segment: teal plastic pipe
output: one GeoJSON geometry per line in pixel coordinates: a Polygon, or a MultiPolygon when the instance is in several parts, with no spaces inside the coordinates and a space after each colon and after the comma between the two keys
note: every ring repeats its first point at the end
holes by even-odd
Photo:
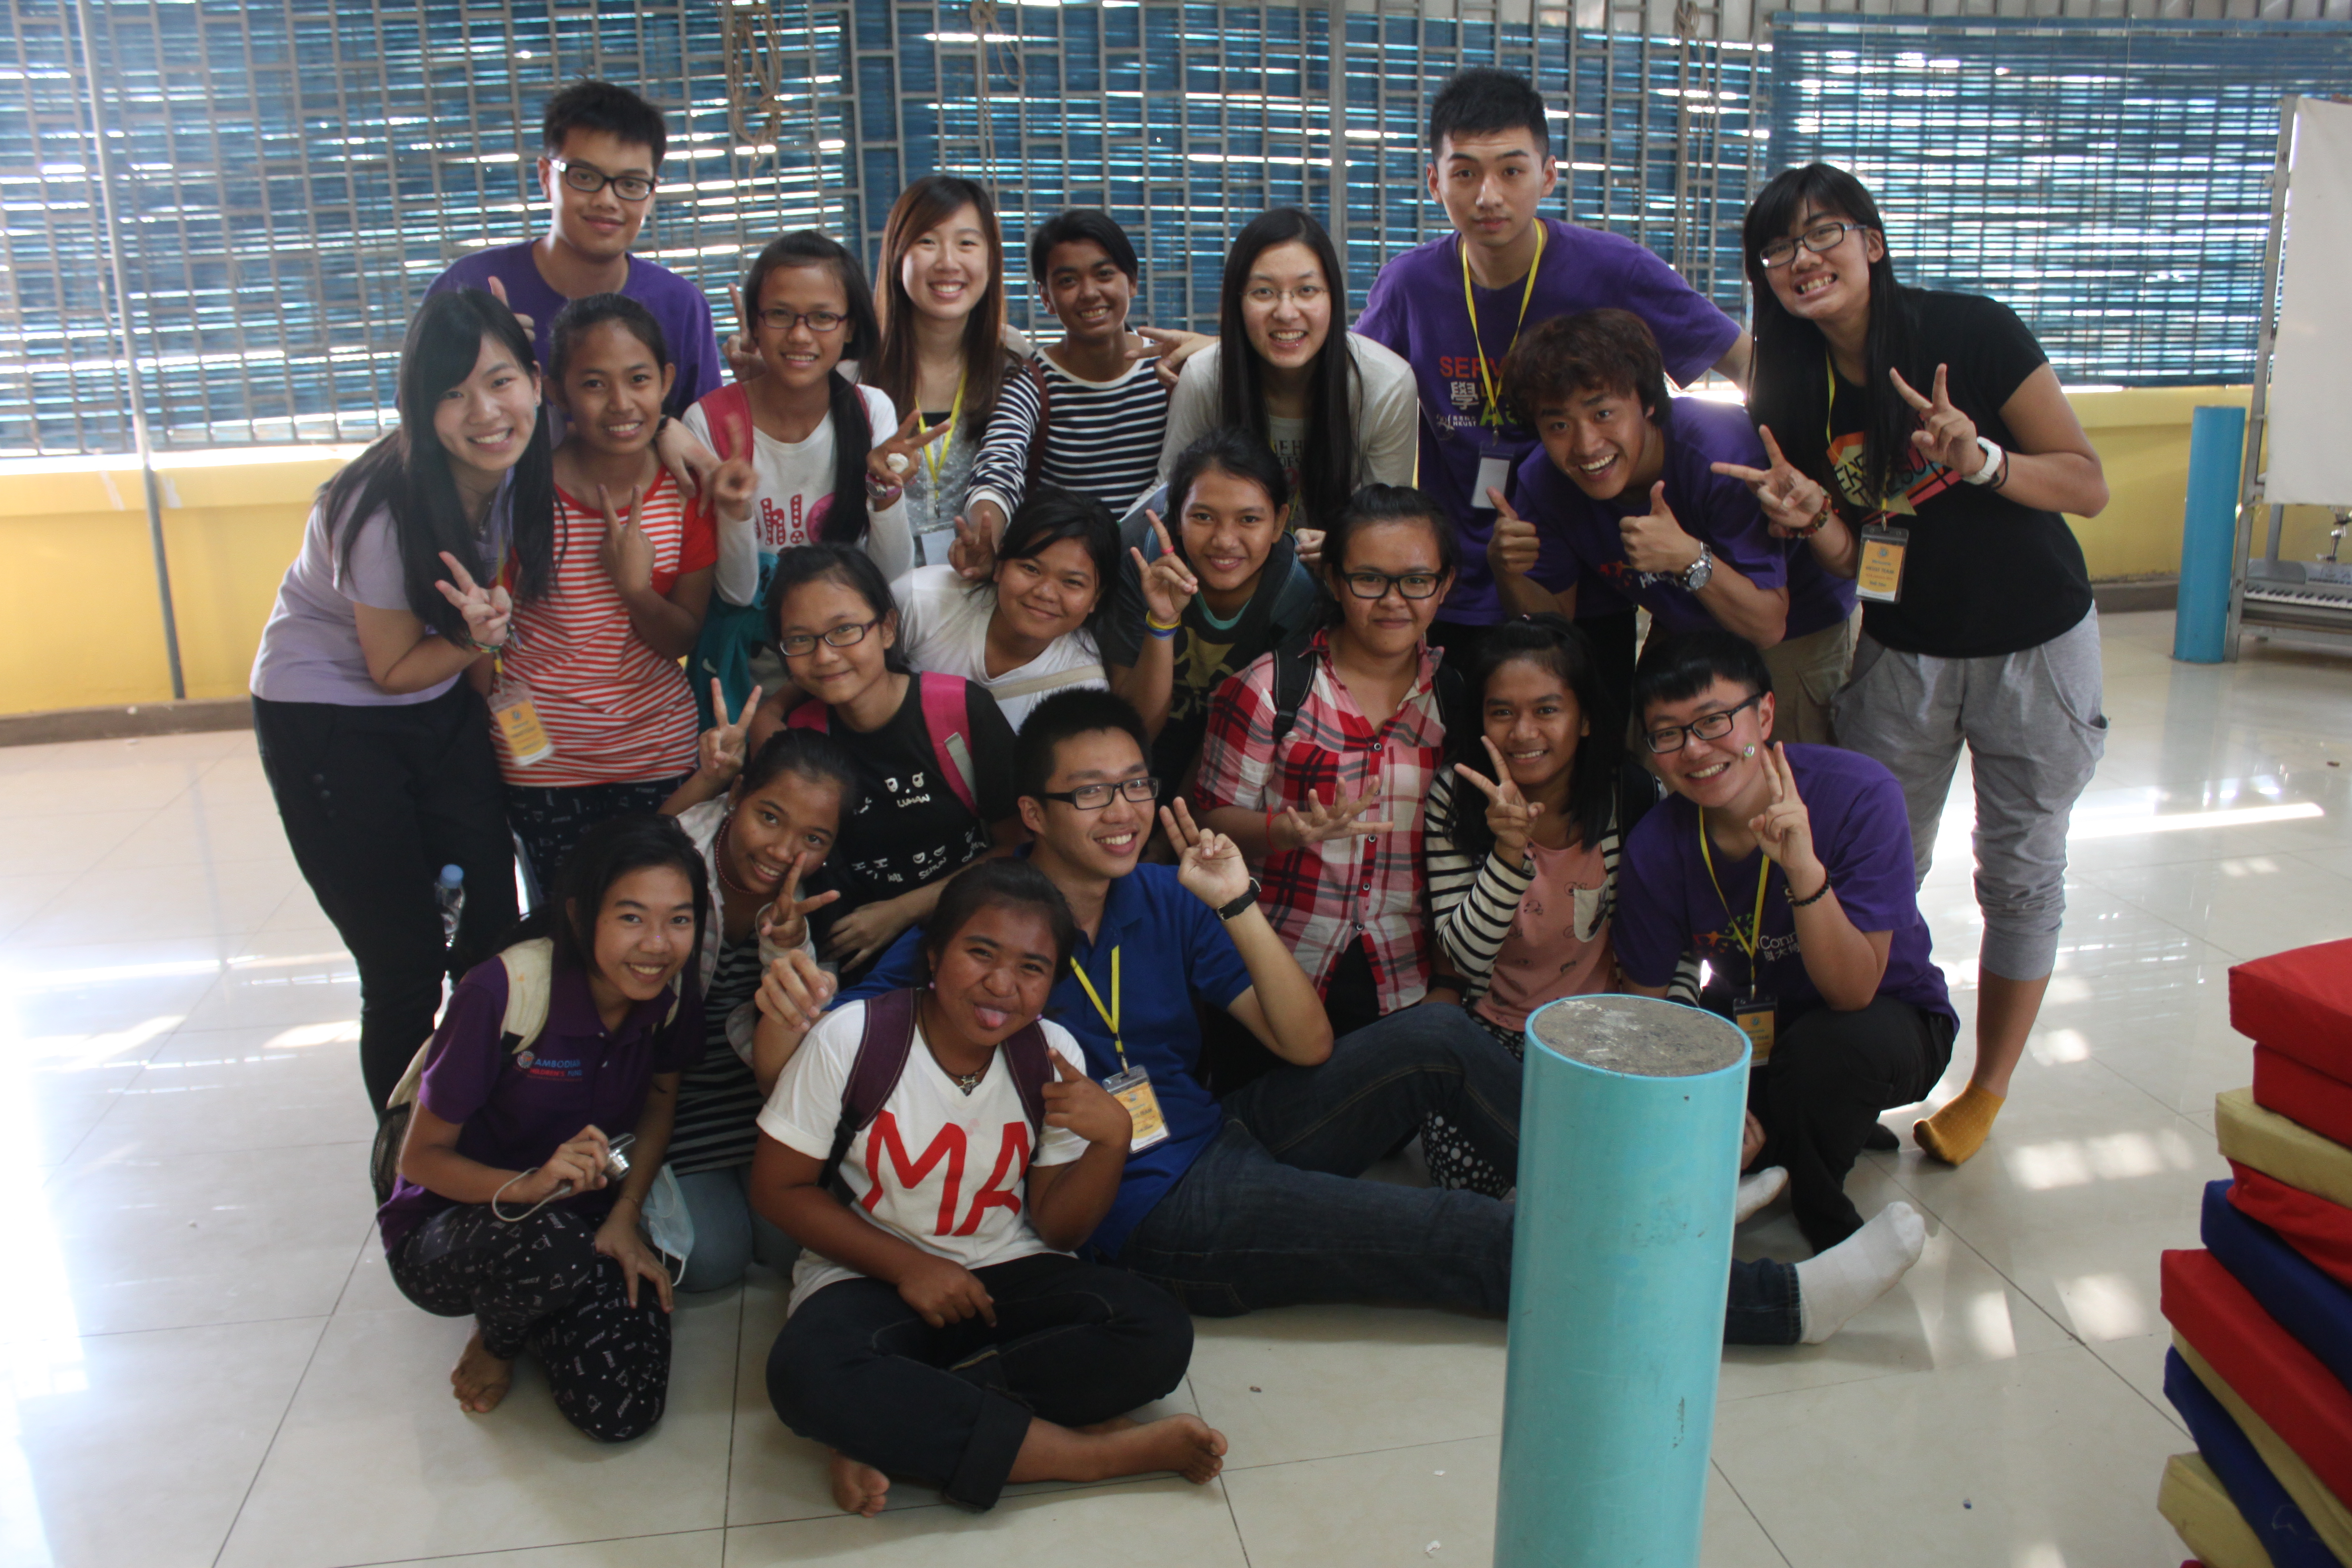
{"type": "Polygon", "coordinates": [[[2226,656],[2226,631],[2237,542],[2238,491],[2247,416],[2244,408],[2209,405],[2194,408],[2177,601],[2174,658],[2184,662],[2221,663],[2226,656]]]}
{"type": "Polygon", "coordinates": [[[1692,1568],[1698,1563],[1721,1350],[1749,1049],[1744,1034],[1715,1015],[1643,997],[1571,997],[1539,1009],[1528,1023],[1501,1467],[1494,1561],[1497,1568],[1692,1568]]]}

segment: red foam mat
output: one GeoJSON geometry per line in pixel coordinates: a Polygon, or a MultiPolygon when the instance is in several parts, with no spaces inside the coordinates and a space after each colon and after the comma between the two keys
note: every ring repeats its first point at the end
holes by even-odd
{"type": "Polygon", "coordinates": [[[2293,950],[2236,965],[2230,970],[2231,1018],[2234,1028],[2261,1044],[2342,1081],[2352,1082],[2352,939],[2293,950]]]}
{"type": "Polygon", "coordinates": [[[2275,1321],[2210,1252],[2168,1249],[2161,1257],[2162,1312],[2205,1360],[2307,1465],[2320,1482],[2339,1498],[2352,1498],[2352,1392],[2275,1321]]]}

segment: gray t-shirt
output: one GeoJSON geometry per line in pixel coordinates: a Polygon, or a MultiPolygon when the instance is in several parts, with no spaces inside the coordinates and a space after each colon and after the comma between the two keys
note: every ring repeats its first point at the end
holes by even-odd
{"type": "MultiPolygon", "coordinates": [[[[372,679],[359,637],[354,605],[410,612],[403,565],[389,511],[380,510],[359,524],[347,572],[322,500],[311,510],[300,549],[286,574],[259,646],[249,682],[252,693],[268,700],[362,706],[414,705],[438,698],[456,682],[456,676],[417,692],[387,693],[372,679]]],[[[510,535],[511,476],[491,508],[481,553],[486,562],[502,563],[510,535]]]]}

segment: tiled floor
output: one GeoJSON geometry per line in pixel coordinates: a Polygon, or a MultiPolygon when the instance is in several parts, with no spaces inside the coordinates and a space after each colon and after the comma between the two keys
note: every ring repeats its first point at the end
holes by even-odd
{"type": "MultiPolygon", "coordinates": [[[[1295,1310],[1202,1325],[1191,1378],[1176,1397],[1231,1436],[1223,1481],[1023,1489],[985,1518],[953,1510],[910,1486],[877,1521],[834,1515],[815,1453],[777,1426],[760,1377],[782,1305],[772,1279],[682,1308],[669,1415],[654,1436],[623,1449],[599,1448],[566,1429],[530,1373],[492,1418],[461,1416],[444,1380],[467,1328],[409,1308],[392,1289],[371,1232],[351,968],[288,857],[247,734],[217,734],[0,752],[0,1174],[20,1196],[0,1299],[0,1567],[271,1568],[460,1558],[526,1568],[710,1568],[793,1562],[1044,1563],[1100,1558],[1177,1566],[1479,1563],[1489,1557],[1505,1342],[1500,1323],[1392,1309],[1295,1310]]],[[[2167,616],[2107,622],[2108,759],[2077,816],[2070,920],[2050,1006],[1993,1142],[1964,1169],[1930,1168],[1909,1148],[1855,1173],[1864,1208],[1906,1195],[1933,1216],[1926,1261],[1828,1346],[1727,1355],[1706,1528],[1709,1564],[2168,1568],[2184,1555],[2152,1508],[2162,1457],[2188,1444],[2159,1396],[2158,1249],[2193,1243],[2200,1184],[2225,1170],[2211,1148],[2210,1096],[2248,1078],[2247,1047],[2227,1028],[2225,968],[2238,959],[2352,931],[2352,661],[2260,651],[2220,669],[2172,665],[2167,616]]],[[[1924,902],[1965,1016],[1977,934],[1960,797],[1924,902]]],[[[1741,1247],[1801,1257],[1789,1220],[1767,1214],[1741,1247]]]]}

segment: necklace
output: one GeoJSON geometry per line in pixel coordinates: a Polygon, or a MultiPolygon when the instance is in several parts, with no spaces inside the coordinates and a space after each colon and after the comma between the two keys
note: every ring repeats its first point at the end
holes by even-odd
{"type": "Polygon", "coordinates": [[[949,1075],[962,1093],[968,1097],[972,1094],[984,1078],[986,1071],[984,1068],[968,1074],[952,1072],[949,1075]]]}
{"type": "Polygon", "coordinates": [[[731,810],[722,821],[715,838],[713,858],[720,881],[729,890],[751,898],[766,897],[761,890],[738,882],[729,870],[729,837],[732,821],[731,810]]]}

